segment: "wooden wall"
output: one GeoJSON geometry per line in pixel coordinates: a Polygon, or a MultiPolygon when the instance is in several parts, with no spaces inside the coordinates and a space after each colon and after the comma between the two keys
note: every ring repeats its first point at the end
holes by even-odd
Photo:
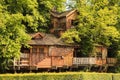
{"type": "Polygon", "coordinates": [[[95,54],[97,57],[97,53],[101,53],[102,54],[101,58],[104,59],[108,58],[107,57],[107,48],[103,46],[95,46],[95,50],[96,54],[95,54]]]}
{"type": "Polygon", "coordinates": [[[75,11],[75,12],[71,14],[66,17],[66,30],[69,29],[73,26],[72,23],[73,20],[76,20],[77,15],[77,11],[75,11]]]}
{"type": "MultiPolygon", "coordinates": [[[[73,20],[76,20],[76,17],[77,17],[77,11],[72,12],[72,13],[70,12],[69,14],[66,14],[66,15],[59,18],[55,17],[51,15],[51,23],[52,23],[52,29],[50,29],[50,31],[51,33],[54,33],[54,32],[56,28],[59,28],[63,30],[57,30],[60,31],[57,33],[58,34],[58,36],[61,36],[63,32],[64,33],[67,29],[70,29],[74,25],[72,23],[73,20]]],[[[55,34],[56,34],[56,33],[55,34]]]]}
{"type": "Polygon", "coordinates": [[[74,48],[70,47],[54,46],[51,46],[49,52],[49,56],[52,56],[52,66],[60,67],[67,66],[72,66],[73,52],[74,48]]]}
{"type": "Polygon", "coordinates": [[[56,46],[34,46],[31,48],[30,53],[31,51],[30,56],[30,66],[36,66],[38,68],[46,68],[59,67],[68,66],[72,66],[73,52],[74,48],[70,47],[56,46]],[[42,60],[40,56],[41,56],[39,50],[40,48],[44,48],[44,57],[43,55],[42,60]],[[33,53],[35,52],[31,50],[34,50],[32,48],[37,48],[37,53],[33,53]]]}
{"type": "Polygon", "coordinates": [[[60,22],[58,18],[53,16],[51,16],[51,27],[50,32],[53,33],[54,33],[54,30],[59,26],[60,26],[59,22],[60,22]]]}
{"type": "Polygon", "coordinates": [[[39,66],[38,63],[44,60],[48,55],[48,46],[32,46],[32,48],[30,50],[30,66],[39,66]],[[35,53],[34,49],[38,49],[37,50],[35,53]]]}
{"type": "Polygon", "coordinates": [[[95,53],[96,59],[96,63],[97,65],[101,65],[106,64],[107,54],[107,47],[101,46],[97,46],[95,47],[96,55],[95,53]],[[101,56],[97,54],[98,53],[102,54],[101,55],[101,56]]]}

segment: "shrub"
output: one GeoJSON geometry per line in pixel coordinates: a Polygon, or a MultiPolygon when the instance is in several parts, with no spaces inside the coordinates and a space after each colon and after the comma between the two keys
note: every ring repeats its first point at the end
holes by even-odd
{"type": "Polygon", "coordinates": [[[115,74],[111,77],[114,79],[111,80],[120,80],[120,74],[115,74]]]}
{"type": "Polygon", "coordinates": [[[68,73],[35,73],[21,74],[1,74],[0,76],[0,80],[120,80],[120,74],[116,74],[104,73],[85,73],[75,72],[72,72],[68,73]]]}
{"type": "Polygon", "coordinates": [[[112,74],[102,73],[87,73],[83,74],[83,80],[112,80],[112,74]]]}

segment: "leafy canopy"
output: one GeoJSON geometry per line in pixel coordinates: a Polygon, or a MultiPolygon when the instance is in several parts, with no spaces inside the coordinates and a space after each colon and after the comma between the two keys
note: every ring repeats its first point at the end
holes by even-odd
{"type": "Polygon", "coordinates": [[[118,46],[119,44],[120,34],[117,28],[116,27],[117,22],[118,24],[119,12],[119,7],[117,3],[115,3],[113,4],[114,1],[108,0],[76,0],[76,5],[75,7],[78,11],[79,12],[78,17],[78,25],[74,25],[77,27],[75,29],[69,30],[64,34],[63,34],[62,38],[64,38],[67,43],[76,43],[80,45],[80,53],[86,54],[87,55],[93,48],[95,43],[96,44],[100,44],[104,45],[108,47],[112,45],[114,44],[112,43],[117,43],[118,46]]]}
{"type": "Polygon", "coordinates": [[[64,9],[64,5],[65,0],[0,0],[0,71],[4,70],[7,66],[7,63],[12,60],[16,57],[17,59],[17,57],[19,58],[21,46],[28,46],[27,43],[28,40],[30,40],[30,36],[26,33],[32,33],[38,31],[46,32],[48,30],[48,26],[50,22],[50,16],[49,12],[54,6],[58,8],[57,9],[58,11],[62,11],[64,9]]]}

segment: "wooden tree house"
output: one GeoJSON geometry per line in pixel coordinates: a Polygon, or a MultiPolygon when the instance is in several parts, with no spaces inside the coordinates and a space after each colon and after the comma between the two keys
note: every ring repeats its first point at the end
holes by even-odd
{"type": "Polygon", "coordinates": [[[66,44],[61,41],[60,39],[55,37],[55,36],[51,34],[37,33],[33,33],[35,34],[30,34],[32,38],[32,39],[29,43],[29,45],[32,47],[28,49],[26,48],[22,48],[21,53],[22,51],[21,56],[19,61],[14,60],[16,61],[15,62],[14,66],[16,67],[16,69],[26,68],[29,69],[33,70],[31,69],[46,68],[56,68],[56,69],[61,67],[65,67],[67,68],[71,66],[72,66],[72,62],[73,54],[74,47],[66,44]]]}
{"type": "Polygon", "coordinates": [[[68,11],[67,11],[59,13],[55,11],[54,11],[49,12],[51,13],[51,22],[52,26],[51,27],[50,32],[58,36],[59,38],[62,34],[63,33],[67,30],[71,28],[74,28],[74,25],[73,24],[76,19],[77,15],[77,10],[70,10],[68,11]]]}
{"type": "MultiPolygon", "coordinates": [[[[74,64],[79,66],[88,65],[98,65],[96,66],[106,65],[106,64],[110,66],[114,66],[115,62],[116,64],[116,59],[114,58],[108,58],[107,56],[108,54],[107,47],[103,45],[97,44],[95,44],[95,48],[93,50],[92,54],[94,54],[94,56],[86,57],[78,57],[74,56],[73,61],[73,66],[74,64]]],[[[50,31],[52,32],[50,33],[57,34],[59,36],[63,35],[61,34],[63,33],[67,30],[71,28],[75,28],[74,24],[73,24],[76,20],[78,14],[77,10],[71,10],[60,13],[56,12],[56,9],[55,11],[51,11],[51,22],[53,26],[50,31]]]]}
{"type": "Polygon", "coordinates": [[[19,60],[14,60],[14,69],[20,69],[24,68],[32,70],[33,69],[43,68],[47,68],[51,69],[54,68],[54,69],[66,67],[66,68],[71,67],[74,65],[81,66],[90,66],[88,65],[97,66],[104,66],[102,65],[114,66],[115,62],[116,64],[116,59],[114,58],[108,58],[107,56],[108,54],[107,47],[103,45],[98,44],[97,46],[96,44],[92,54],[94,54],[93,56],[87,57],[77,56],[73,56],[75,51],[74,52],[75,45],[72,45],[64,43],[59,37],[67,30],[71,28],[74,28],[74,26],[73,24],[76,19],[78,12],[77,14],[77,10],[70,10],[61,13],[55,12],[57,11],[52,11],[50,12],[51,16],[51,22],[52,26],[50,28],[50,34],[40,33],[41,32],[31,34],[29,35],[33,38],[27,43],[32,47],[28,48],[24,48],[24,46],[21,50],[21,55],[19,60]]]}

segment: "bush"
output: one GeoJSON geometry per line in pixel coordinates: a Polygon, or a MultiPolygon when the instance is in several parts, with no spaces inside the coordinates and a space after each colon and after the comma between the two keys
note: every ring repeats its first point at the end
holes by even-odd
{"type": "Polygon", "coordinates": [[[1,74],[0,76],[0,80],[120,80],[120,74],[116,74],[104,73],[85,73],[75,72],[72,72],[68,73],[35,73],[21,74],[1,74]]]}
{"type": "Polygon", "coordinates": [[[83,74],[83,80],[112,80],[112,74],[102,73],[85,73],[87,74],[83,74]]]}
{"type": "Polygon", "coordinates": [[[111,80],[120,80],[120,74],[115,74],[111,77],[114,79],[111,80]]]}

